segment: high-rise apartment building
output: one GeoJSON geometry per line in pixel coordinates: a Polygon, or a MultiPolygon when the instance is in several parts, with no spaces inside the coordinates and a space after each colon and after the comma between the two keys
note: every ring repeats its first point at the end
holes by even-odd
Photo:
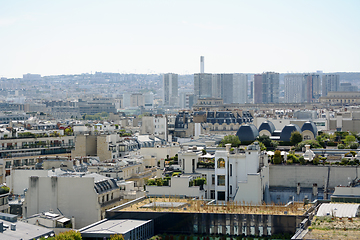
{"type": "Polygon", "coordinates": [[[180,108],[185,109],[191,109],[191,108],[194,104],[194,94],[191,92],[183,92],[179,94],[179,104],[180,108]]]}
{"type": "Polygon", "coordinates": [[[238,73],[230,74],[226,73],[218,74],[198,73],[194,75],[194,91],[196,99],[213,97],[214,98],[222,98],[224,103],[247,103],[247,75],[238,73]]]}
{"type": "Polygon", "coordinates": [[[246,74],[236,73],[234,74],[233,75],[233,98],[232,103],[238,103],[243,104],[248,102],[248,77],[246,74]]]}
{"type": "Polygon", "coordinates": [[[167,106],[177,106],[178,104],[178,74],[168,73],[163,75],[163,104],[167,106]]]}
{"type": "Polygon", "coordinates": [[[196,103],[197,99],[206,98],[212,97],[212,74],[210,73],[195,73],[194,76],[194,89],[195,101],[196,103]]]}
{"type": "Polygon", "coordinates": [[[285,91],[285,96],[284,103],[294,103],[309,102],[307,103],[315,102],[321,95],[320,78],[319,74],[315,73],[308,73],[304,74],[288,74],[284,76],[285,91]]]}
{"type": "Polygon", "coordinates": [[[305,80],[303,87],[304,85],[303,94],[303,102],[308,102],[308,103],[316,101],[320,98],[321,94],[321,80],[320,75],[317,73],[311,73],[307,74],[304,74],[304,82],[305,80]]]}
{"type": "Polygon", "coordinates": [[[271,72],[267,72],[262,74],[262,91],[263,89],[262,95],[263,103],[279,103],[279,73],[271,72]]]}
{"type": "Polygon", "coordinates": [[[328,92],[335,92],[339,91],[340,81],[340,76],[336,74],[326,74],[322,76],[322,96],[327,96],[328,92]]]}
{"type": "Polygon", "coordinates": [[[284,101],[286,103],[299,103],[303,102],[303,93],[304,75],[302,74],[288,74],[284,76],[284,83],[285,87],[284,92],[285,96],[284,101]]]}
{"type": "Polygon", "coordinates": [[[266,73],[254,75],[254,103],[279,103],[279,73],[271,72],[266,72],[266,73]]]}
{"type": "Polygon", "coordinates": [[[253,101],[255,104],[262,103],[262,74],[256,74],[254,75],[253,88],[253,101]]]}

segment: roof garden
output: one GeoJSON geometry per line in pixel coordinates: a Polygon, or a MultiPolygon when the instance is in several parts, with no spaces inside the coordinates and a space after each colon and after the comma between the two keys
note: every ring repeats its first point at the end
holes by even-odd
{"type": "Polygon", "coordinates": [[[275,215],[303,215],[310,207],[310,205],[303,206],[305,204],[294,202],[296,203],[285,205],[287,206],[274,204],[251,205],[239,202],[228,202],[224,205],[217,205],[214,200],[206,200],[185,198],[173,197],[147,197],[142,200],[118,210],[121,211],[127,211],[134,212],[132,211],[147,212],[178,212],[201,213],[221,213],[244,214],[252,214],[275,215]]]}
{"type": "Polygon", "coordinates": [[[308,232],[305,237],[307,239],[360,239],[360,220],[357,216],[356,218],[346,217],[322,216],[324,217],[314,217],[312,224],[308,229],[308,232]]]}

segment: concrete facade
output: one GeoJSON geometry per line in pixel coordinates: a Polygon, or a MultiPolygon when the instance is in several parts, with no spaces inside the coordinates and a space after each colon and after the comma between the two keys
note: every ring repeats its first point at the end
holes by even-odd
{"type": "Polygon", "coordinates": [[[99,175],[100,178],[93,174],[82,177],[60,177],[56,176],[48,177],[31,176],[29,179],[29,187],[26,193],[23,208],[24,217],[30,216],[38,213],[51,210],[55,213],[59,213],[68,218],[75,217],[76,225],[74,228],[80,228],[91,224],[104,218],[106,209],[109,209],[119,203],[120,199],[120,190],[118,187],[106,188],[98,193],[95,189],[96,182],[102,186],[110,179],[99,175]]]}
{"type": "Polygon", "coordinates": [[[193,177],[188,175],[182,175],[184,176],[179,176],[173,177],[171,178],[169,186],[146,186],[146,189],[147,195],[152,196],[157,196],[161,197],[164,196],[180,196],[193,197],[197,197],[201,199],[205,199],[205,191],[200,187],[202,186],[189,186],[189,181],[191,181],[193,177]]]}
{"type": "Polygon", "coordinates": [[[297,187],[299,182],[301,187],[312,187],[315,182],[319,187],[325,186],[329,182],[328,188],[333,188],[339,185],[345,186],[349,184],[349,181],[355,178],[360,175],[360,168],[355,167],[351,166],[326,166],[288,165],[270,165],[270,186],[287,187],[297,187]]]}

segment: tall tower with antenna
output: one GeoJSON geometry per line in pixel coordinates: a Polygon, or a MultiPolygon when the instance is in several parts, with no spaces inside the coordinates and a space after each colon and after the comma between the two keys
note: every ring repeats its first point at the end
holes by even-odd
{"type": "Polygon", "coordinates": [[[204,73],[204,56],[200,56],[200,73],[204,73]]]}

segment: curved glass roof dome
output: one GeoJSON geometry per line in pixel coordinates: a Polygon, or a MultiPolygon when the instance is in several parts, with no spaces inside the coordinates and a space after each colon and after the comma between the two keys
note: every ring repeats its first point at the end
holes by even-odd
{"type": "Polygon", "coordinates": [[[305,122],[301,128],[301,130],[302,132],[306,130],[307,130],[311,131],[314,135],[315,138],[317,135],[317,128],[314,122],[307,121],[309,122],[305,122]]]}
{"type": "Polygon", "coordinates": [[[288,141],[286,142],[290,141],[291,133],[295,131],[298,131],[300,133],[302,132],[299,126],[295,124],[288,124],[290,125],[286,125],[282,130],[280,136],[280,141],[288,141]]]}
{"type": "Polygon", "coordinates": [[[259,135],[259,133],[256,127],[252,124],[247,124],[240,126],[236,134],[237,137],[238,135],[239,140],[243,142],[244,141],[254,141],[259,135]]]}
{"type": "Polygon", "coordinates": [[[266,130],[270,132],[272,135],[275,130],[276,130],[274,125],[271,121],[267,121],[267,120],[263,122],[262,122],[260,126],[258,131],[261,132],[262,130],[266,130]]]}

